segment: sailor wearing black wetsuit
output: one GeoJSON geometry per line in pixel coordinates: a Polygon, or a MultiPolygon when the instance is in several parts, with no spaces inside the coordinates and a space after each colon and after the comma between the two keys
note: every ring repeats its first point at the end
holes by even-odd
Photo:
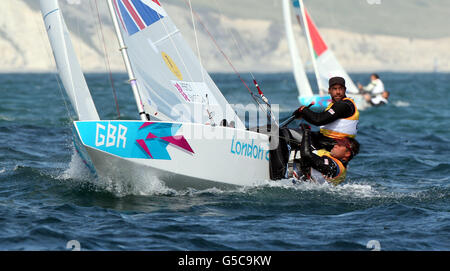
{"type": "MultiPolygon", "coordinates": [[[[326,108],[324,112],[318,113],[311,111],[308,107],[302,106],[296,110],[293,114],[296,118],[302,118],[314,125],[320,126],[320,132],[311,132],[312,145],[318,150],[323,149],[330,151],[337,142],[336,140],[347,138],[355,138],[357,131],[357,126],[359,118],[359,112],[355,104],[352,99],[346,97],[345,92],[346,92],[345,81],[342,77],[334,77],[329,80],[329,93],[332,98],[332,103],[326,108]]],[[[287,177],[287,163],[289,159],[290,151],[294,149],[298,149],[302,140],[302,131],[295,129],[281,128],[279,131],[279,143],[276,149],[271,150],[270,155],[270,167],[271,179],[279,179],[287,177]]]]}
{"type": "Polygon", "coordinates": [[[342,77],[334,77],[329,80],[329,93],[332,98],[332,102],[323,112],[317,113],[304,106],[301,107],[292,114],[298,118],[302,117],[302,118],[313,125],[320,126],[320,133],[312,133],[312,142],[316,149],[324,148],[330,150],[336,143],[336,139],[351,138],[355,138],[357,131],[357,126],[359,119],[359,112],[353,100],[346,97],[345,92],[346,92],[345,81],[342,77]]]}
{"type": "Polygon", "coordinates": [[[311,130],[303,128],[303,135],[300,150],[301,157],[300,164],[300,169],[302,176],[298,177],[306,181],[310,181],[322,184],[326,182],[336,185],[345,181],[347,164],[359,151],[359,143],[353,138],[338,139],[336,144],[330,152],[323,149],[313,152],[311,146],[311,130]]]}

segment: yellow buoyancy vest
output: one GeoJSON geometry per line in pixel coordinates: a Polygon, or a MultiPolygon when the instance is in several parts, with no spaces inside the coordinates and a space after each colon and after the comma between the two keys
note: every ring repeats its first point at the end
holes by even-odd
{"type": "MultiPolygon", "coordinates": [[[[326,125],[320,126],[320,132],[325,136],[335,139],[342,139],[348,137],[354,138],[357,133],[357,126],[359,119],[359,112],[353,100],[349,98],[345,98],[342,100],[348,100],[352,102],[354,106],[355,110],[353,115],[347,118],[342,119],[338,119],[326,125]]],[[[334,103],[330,103],[328,107],[324,110],[326,111],[330,110],[334,103]]]]}
{"type": "Polygon", "coordinates": [[[315,152],[317,155],[321,157],[326,156],[331,159],[338,165],[339,169],[339,174],[335,177],[331,178],[323,175],[324,174],[316,174],[320,172],[314,169],[313,168],[311,174],[315,180],[316,181],[322,184],[325,180],[326,181],[335,185],[337,185],[345,181],[346,175],[346,168],[342,162],[338,159],[335,158],[331,156],[330,152],[327,151],[323,149],[322,149],[315,152]]]}

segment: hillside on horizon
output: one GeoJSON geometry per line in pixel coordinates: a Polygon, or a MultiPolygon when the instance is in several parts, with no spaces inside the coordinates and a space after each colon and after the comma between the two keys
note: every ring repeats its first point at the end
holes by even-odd
{"type": "MultiPolygon", "coordinates": [[[[333,28],[363,34],[388,35],[411,38],[430,39],[450,37],[450,1],[445,0],[331,0],[303,0],[305,5],[318,26],[322,28],[333,28]]],[[[220,12],[231,18],[250,19],[267,19],[282,24],[281,7],[281,0],[229,0],[225,1],[213,0],[191,0],[193,7],[204,12],[211,11],[220,12]]],[[[165,2],[186,8],[186,0],[166,0],[165,2]]]]}
{"type": "MultiPolygon", "coordinates": [[[[351,72],[390,71],[450,71],[450,31],[448,27],[450,20],[450,1],[442,0],[338,0],[304,0],[305,4],[325,40],[343,66],[351,72]]],[[[281,6],[281,0],[190,0],[193,6],[220,46],[231,59],[237,68],[242,71],[265,72],[283,72],[292,70],[284,29],[281,6]],[[232,35],[244,51],[244,58],[240,55],[233,40],[232,35]]],[[[0,19],[0,72],[54,71],[55,67],[42,19],[38,0],[2,0],[2,15],[0,19]]],[[[104,1],[84,0],[60,0],[60,4],[76,50],[84,71],[106,71],[105,48],[112,71],[124,71],[124,65],[117,48],[117,42],[107,8],[104,1]],[[100,32],[99,16],[102,23],[100,32]]],[[[196,43],[190,11],[187,5],[188,0],[159,0],[195,52],[199,45],[204,65],[210,72],[233,72],[197,20],[196,24],[199,44],[196,43]]],[[[293,21],[302,58],[305,62],[306,68],[310,69],[309,53],[302,33],[297,23],[293,21]]]]}

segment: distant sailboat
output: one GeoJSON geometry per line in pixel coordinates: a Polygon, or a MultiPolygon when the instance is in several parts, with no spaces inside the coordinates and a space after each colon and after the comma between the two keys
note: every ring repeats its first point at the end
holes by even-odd
{"type": "MultiPolygon", "coordinates": [[[[347,96],[353,99],[357,105],[359,110],[363,110],[370,106],[365,100],[363,96],[359,94],[358,88],[355,85],[343,67],[339,63],[331,49],[327,45],[318,30],[307,11],[303,3],[303,0],[290,0],[292,2],[297,19],[302,28],[306,38],[313,65],[318,87],[320,93],[326,93],[328,88],[328,81],[331,77],[338,76],[342,77],[346,80],[347,96]]],[[[303,97],[301,95],[299,98],[302,104],[307,104],[302,101],[303,97]]]]}
{"type": "Polygon", "coordinates": [[[314,94],[306,74],[296,41],[292,25],[291,12],[290,5],[291,7],[291,0],[283,0],[283,9],[284,21],[288,44],[290,52],[293,69],[294,76],[298,90],[299,95],[298,97],[300,104],[304,105],[308,105],[314,102],[314,104],[311,108],[314,110],[322,110],[328,105],[332,98],[328,95],[324,95],[322,90],[320,94],[314,94]]]}
{"type": "Polygon", "coordinates": [[[190,187],[196,188],[217,187],[233,185],[252,185],[256,180],[270,180],[269,163],[269,135],[248,131],[242,122],[184,40],[180,32],[158,0],[107,0],[138,111],[141,120],[100,120],[76,56],[57,0],[41,0],[40,4],[44,21],[62,82],[79,119],[73,122],[74,142],[77,150],[83,160],[101,178],[131,181],[156,178],[165,182],[168,186],[176,189],[190,187]],[[235,123],[233,127],[218,126],[224,120],[235,123]]]}

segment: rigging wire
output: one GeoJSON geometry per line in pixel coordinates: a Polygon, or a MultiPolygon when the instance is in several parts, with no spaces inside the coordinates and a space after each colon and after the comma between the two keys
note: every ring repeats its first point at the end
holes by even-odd
{"type": "MultiPolygon", "coordinates": [[[[215,45],[216,47],[223,56],[240,80],[245,87],[247,89],[254,100],[259,106],[268,116],[270,118],[276,122],[275,118],[274,118],[270,108],[270,104],[268,102],[267,98],[265,98],[256,81],[257,80],[254,80],[255,86],[256,86],[261,97],[256,96],[253,92],[249,87],[245,81],[232,63],[230,58],[227,56],[214,37],[208,29],[205,24],[201,19],[198,13],[193,10],[191,10],[208,35],[215,45]],[[266,110],[258,100],[258,98],[260,98],[266,105],[269,109],[270,110],[266,110]]],[[[186,4],[186,5],[190,6],[187,0],[183,0],[186,4]]]]}
{"type": "MultiPolygon", "coordinates": [[[[226,28],[228,33],[231,37],[238,52],[242,60],[243,59],[245,58],[242,50],[241,47],[237,41],[234,34],[233,33],[229,28],[226,28]]],[[[218,10],[221,17],[224,17],[222,10],[219,5],[217,1],[218,0],[214,0],[215,5],[217,10],[218,10]]],[[[249,72],[253,80],[255,80],[255,77],[251,70],[249,70],[249,72]]]]}
{"type": "MultiPolygon", "coordinates": [[[[204,69],[202,63],[198,39],[197,31],[193,12],[193,7],[191,1],[192,0],[188,0],[190,9],[191,16],[193,28],[196,44],[199,62],[200,62],[200,69],[201,73],[202,81],[205,82],[204,69]]],[[[206,99],[206,111],[209,119],[212,126],[213,126],[217,125],[215,124],[213,116],[214,112],[212,111],[211,110],[208,95],[207,93],[205,97],[206,99]]]]}
{"type": "MultiPolygon", "coordinates": [[[[263,92],[262,92],[258,83],[254,75],[251,70],[249,72],[253,80],[254,86],[255,86],[262,101],[269,107],[269,111],[271,111],[270,106],[271,108],[271,106],[268,100],[265,96],[263,92]]],[[[241,47],[237,41],[234,34],[233,33],[229,28],[227,28],[228,32],[231,37],[238,52],[242,60],[244,57],[243,51],[241,48],[241,47]]],[[[218,0],[214,0],[216,7],[216,8],[219,12],[220,16],[224,18],[223,13],[217,1],[218,0]]]]}
{"type": "Polygon", "coordinates": [[[109,58],[109,54],[108,54],[104,35],[103,31],[102,22],[98,6],[97,0],[94,0],[98,20],[99,30],[100,28],[101,41],[103,46],[105,62],[106,68],[107,68],[112,89],[118,118],[120,118],[120,113],[116,90],[111,70],[109,58]]]}
{"type": "Polygon", "coordinates": [[[195,21],[193,11],[193,7],[191,3],[191,0],[189,0],[189,4],[190,8],[192,22],[193,28],[196,44],[198,57],[200,64],[200,68],[202,76],[202,80],[205,81],[203,65],[202,64],[202,59],[201,57],[199,45],[198,38],[195,21]]]}

